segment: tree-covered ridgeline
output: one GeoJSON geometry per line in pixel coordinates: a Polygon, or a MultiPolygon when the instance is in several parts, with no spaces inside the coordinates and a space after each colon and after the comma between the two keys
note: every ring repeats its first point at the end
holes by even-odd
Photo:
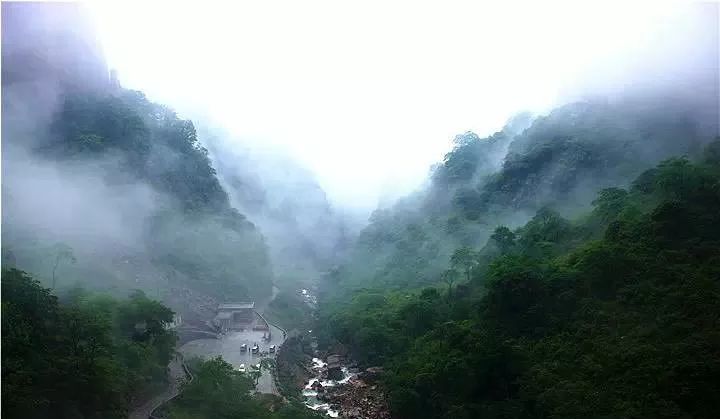
{"type": "Polygon", "coordinates": [[[610,187],[627,187],[632,179],[664,159],[679,155],[698,156],[706,143],[718,133],[703,128],[691,105],[675,97],[646,97],[630,93],[624,98],[611,101],[596,99],[563,105],[544,116],[534,118],[524,113],[511,119],[502,130],[484,139],[471,132],[456,137],[454,147],[432,171],[428,187],[400,200],[395,206],[376,210],[356,242],[348,262],[330,276],[344,289],[380,286],[398,290],[433,284],[446,268],[452,254],[459,246],[482,247],[497,225],[521,226],[539,209],[549,205],[564,215],[574,216],[586,211],[598,190],[610,187]]]}
{"type": "Polygon", "coordinates": [[[526,224],[516,228],[497,226],[484,246],[454,251],[455,266],[446,266],[446,275],[458,275],[451,287],[438,276],[435,287],[391,292],[381,286],[355,292],[350,303],[324,304],[320,324],[327,324],[326,339],[344,342],[363,365],[380,364],[387,368],[384,384],[394,414],[399,418],[650,418],[711,418],[717,416],[720,369],[720,231],[720,141],[714,141],[694,162],[684,157],[671,158],[637,176],[627,188],[603,188],[593,200],[591,210],[568,220],[551,208],[540,208],[526,224]],[[468,266],[469,280],[457,267],[468,266]]]}
{"type": "Polygon", "coordinates": [[[176,335],[166,327],[173,319],[172,311],[159,303],[149,299],[141,292],[134,292],[127,300],[117,300],[106,296],[88,294],[80,289],[73,289],[60,299],[25,273],[15,269],[3,269],[2,276],[2,394],[4,416],[20,418],[125,418],[132,402],[138,397],[157,388],[165,381],[167,364],[174,355],[176,335]]]}
{"type": "MultiPolygon", "coordinates": [[[[108,266],[115,260],[138,258],[155,270],[142,276],[163,277],[164,285],[202,287],[208,294],[232,295],[238,298],[269,295],[272,272],[264,238],[251,222],[230,205],[227,194],[220,185],[205,148],[199,143],[193,122],[181,119],[170,109],[147,100],[142,93],[119,88],[110,92],[75,91],[64,94],[45,136],[34,138],[29,155],[37,162],[46,162],[70,174],[79,167],[112,194],[122,197],[127,185],[147,185],[150,197],[137,197],[135,212],[122,208],[117,210],[122,218],[139,227],[129,246],[111,237],[102,244],[113,259],[102,260],[91,274],[112,284],[119,271],[108,266]]],[[[16,203],[25,199],[25,191],[11,183],[4,190],[7,208],[3,218],[3,245],[17,257],[20,267],[39,275],[46,274],[48,261],[55,257],[32,243],[52,239],[44,231],[35,229],[16,203]]],[[[94,262],[76,249],[77,269],[70,274],[80,280],[89,273],[79,270],[94,262]]],[[[24,137],[9,135],[6,141],[11,154],[24,137]]],[[[69,247],[89,247],[83,239],[69,238],[69,247]]],[[[10,126],[23,124],[11,116],[3,121],[10,126]]],[[[86,205],[93,205],[91,190],[86,205]]],[[[98,232],[109,226],[98,226],[98,232]]]]}

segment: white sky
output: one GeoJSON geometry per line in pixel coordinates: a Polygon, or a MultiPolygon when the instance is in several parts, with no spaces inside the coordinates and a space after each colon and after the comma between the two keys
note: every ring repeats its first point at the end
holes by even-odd
{"type": "Polygon", "coordinates": [[[260,1],[246,2],[91,2],[108,60],[124,86],[142,90],[153,100],[168,104],[186,116],[202,114],[235,134],[244,143],[282,148],[312,170],[334,203],[371,209],[380,200],[409,192],[423,180],[431,164],[441,160],[455,135],[470,130],[484,136],[499,129],[508,117],[521,110],[546,111],[576,79],[585,77],[602,62],[607,69],[651,43],[653,30],[668,24],[672,4],[658,2],[629,5],[622,2],[497,2],[489,3],[449,1],[260,1]]]}

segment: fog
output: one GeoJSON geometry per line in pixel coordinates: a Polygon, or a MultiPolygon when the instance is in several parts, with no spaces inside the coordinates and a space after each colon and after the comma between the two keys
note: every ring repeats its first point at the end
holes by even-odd
{"type": "Polygon", "coordinates": [[[716,5],[704,5],[705,24],[698,24],[698,13],[688,13],[689,6],[677,3],[655,2],[651,4],[544,2],[538,4],[457,2],[431,4],[412,2],[364,2],[360,5],[321,1],[299,3],[274,1],[258,3],[207,4],[195,3],[98,3],[91,5],[110,65],[118,71],[122,85],[143,90],[152,98],[167,103],[186,115],[210,115],[205,121],[233,132],[232,140],[258,148],[283,150],[317,175],[319,182],[334,204],[371,210],[380,202],[385,204],[419,186],[430,168],[450,147],[454,135],[470,130],[483,136],[499,130],[510,116],[522,110],[544,113],[554,105],[592,93],[607,93],[639,84],[672,83],[679,71],[707,67],[709,58],[707,38],[717,27],[708,26],[707,18],[718,14],[716,5]],[[648,69],[650,77],[638,76],[648,69]]]}
{"type": "MultiPolygon", "coordinates": [[[[360,2],[271,0],[260,2],[2,2],[1,240],[3,339],[9,349],[3,391],[15,416],[84,417],[235,416],[254,412],[263,417],[295,417],[302,409],[299,384],[313,376],[330,379],[340,366],[352,388],[324,392],[323,404],[353,417],[474,416],[479,412],[516,411],[525,416],[572,415],[579,399],[609,401],[606,411],[707,413],[711,410],[671,396],[663,382],[642,406],[592,389],[607,386],[607,376],[598,378],[596,361],[569,375],[540,347],[566,352],[627,335],[631,353],[647,347],[646,334],[681,356],[672,368],[681,372],[697,358],[698,334],[684,326],[714,319],[692,317],[698,307],[665,313],[669,333],[656,333],[657,309],[712,302],[713,244],[720,238],[717,193],[720,148],[720,4],[655,2],[644,4],[565,2],[360,2]],[[227,392],[204,398],[206,379],[227,383],[227,392]],[[475,366],[466,374],[467,388],[445,373],[462,365],[475,366]],[[555,375],[571,385],[549,390],[543,381],[555,375]],[[217,347],[233,350],[205,364],[188,356],[216,356],[217,347]],[[579,332],[595,324],[607,330],[588,340],[579,332]],[[322,358],[329,364],[312,374],[306,361],[322,358]],[[490,370],[500,387],[476,380],[490,370]],[[606,308],[619,322],[608,329],[606,308]],[[239,359],[239,343],[253,345],[239,359]],[[433,403],[422,405],[431,389],[433,403]]],[[[636,371],[642,378],[658,368],[647,362],[636,371]]],[[[692,371],[704,389],[708,375],[692,371]]]]}
{"type": "MultiPolygon", "coordinates": [[[[110,67],[116,70],[122,87],[141,90],[153,100],[177,109],[181,117],[192,118],[198,130],[198,147],[206,147],[222,189],[218,215],[189,219],[176,202],[130,172],[120,156],[62,164],[33,155],[38,145],[54,141],[50,125],[59,106],[60,81],[84,87],[106,84],[107,64],[99,58],[90,26],[65,25],[73,36],[53,38],[64,49],[40,45],[47,63],[22,50],[34,47],[22,31],[47,34],[65,24],[61,14],[39,15],[32,25],[4,26],[3,58],[12,57],[3,68],[3,170],[4,238],[23,236],[18,242],[67,243],[79,257],[115,272],[131,258],[136,270],[118,277],[154,282],[176,275],[198,278],[188,260],[201,259],[218,270],[203,276],[204,281],[241,275],[245,285],[259,282],[257,294],[268,294],[272,275],[299,271],[311,276],[333,264],[376,207],[388,208],[399,198],[428,185],[432,165],[441,161],[459,133],[480,139],[501,129],[509,119],[525,110],[540,116],[567,102],[596,96],[611,101],[631,101],[639,97],[668,97],[675,106],[692,111],[708,139],[718,132],[718,4],[686,5],[661,2],[652,6],[548,4],[530,5],[478,6],[463,2],[440,6],[366,3],[356,6],[322,2],[203,5],[196,3],[117,3],[87,4],[110,67]],[[235,208],[248,219],[237,231],[225,228],[224,204],[235,208]],[[264,259],[266,243],[273,268],[264,259]],[[152,224],[160,213],[165,221],[152,224]],[[49,71],[36,70],[50,62],[49,71]]],[[[181,161],[188,155],[161,141],[163,133],[150,135],[146,178],[161,182],[169,172],[192,184],[197,174],[181,161]]],[[[511,144],[510,137],[492,155],[484,170],[475,174],[474,184],[501,167],[511,144]]],[[[142,109],[162,131],[176,123],[165,108],[142,109]]],[[[670,147],[647,158],[648,163],[670,154],[670,147]]],[[[522,213],[508,223],[517,226],[532,213],[522,213]]],[[[22,264],[48,274],[37,260],[22,264]]],[[[583,197],[592,196],[596,185],[585,187],[583,197]]],[[[37,257],[47,263],[51,250],[37,257]]]]}
{"type": "Polygon", "coordinates": [[[105,173],[118,171],[118,164],[111,159],[72,165],[41,161],[26,154],[21,150],[13,150],[9,146],[3,151],[14,157],[4,162],[4,170],[13,175],[4,179],[3,188],[8,205],[5,215],[9,226],[16,226],[22,219],[33,220],[32,228],[39,233],[49,235],[48,241],[69,240],[75,248],[98,249],[104,246],[139,247],[138,251],[142,251],[141,241],[143,225],[141,220],[157,208],[163,200],[148,185],[136,182],[121,184],[107,185],[105,173]]]}
{"type": "Polygon", "coordinates": [[[201,121],[199,136],[191,122],[180,120],[170,108],[147,101],[142,93],[121,89],[111,77],[83,10],[71,4],[3,4],[2,150],[3,264],[27,271],[44,284],[61,289],[79,283],[87,287],[108,290],[144,289],[191,318],[214,308],[211,298],[262,299],[270,295],[274,281],[295,270],[312,279],[337,254],[336,244],[345,236],[345,227],[310,174],[275,151],[270,155],[247,152],[219,127],[201,121]],[[223,169],[217,176],[213,166],[223,169]]]}
{"type": "Polygon", "coordinates": [[[349,240],[365,223],[362,213],[340,208],[331,204],[325,192],[316,181],[312,173],[281,150],[260,150],[240,145],[240,141],[232,141],[232,134],[215,131],[202,135],[207,146],[219,179],[223,187],[228,193],[231,204],[258,226],[267,240],[276,276],[281,279],[317,276],[318,270],[328,269],[345,252],[349,240]]]}

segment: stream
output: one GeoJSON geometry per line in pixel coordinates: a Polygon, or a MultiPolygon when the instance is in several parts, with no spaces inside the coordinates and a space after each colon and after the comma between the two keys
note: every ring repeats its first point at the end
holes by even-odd
{"type": "MultiPolygon", "coordinates": [[[[339,405],[327,402],[329,401],[319,399],[319,393],[326,393],[330,390],[347,385],[357,374],[344,365],[340,367],[341,377],[338,381],[328,378],[328,364],[326,360],[314,357],[310,369],[313,373],[310,379],[306,382],[302,391],[305,406],[312,410],[325,413],[329,417],[336,418],[340,416],[339,405]]],[[[306,304],[314,310],[317,306],[317,299],[308,289],[301,289],[300,293],[306,304]]],[[[311,330],[307,332],[311,334],[311,330]]]]}
{"type": "MultiPolygon", "coordinates": [[[[358,371],[343,364],[345,360],[335,356],[328,356],[328,359],[312,358],[312,363],[308,369],[311,374],[302,391],[304,406],[334,419],[348,413],[348,409],[357,411],[361,409],[367,411],[367,406],[361,404],[376,397],[367,391],[368,387],[358,375],[358,371]],[[328,360],[334,364],[329,366],[328,360]]],[[[271,339],[263,340],[264,332],[250,329],[229,331],[215,339],[211,338],[191,340],[178,348],[185,358],[200,357],[205,359],[220,356],[239,371],[246,371],[259,364],[262,357],[274,357],[277,353],[269,353],[268,349],[272,344],[279,348],[285,340],[284,332],[270,323],[271,339]],[[257,344],[260,349],[259,354],[253,354],[251,350],[241,351],[243,343],[248,349],[257,344]]],[[[279,395],[272,373],[268,370],[262,369],[256,390],[261,393],[269,393],[279,395]]],[[[309,307],[315,309],[317,305],[317,298],[306,288],[297,291],[309,307]]],[[[258,309],[265,308],[270,301],[265,301],[258,309]]],[[[385,418],[385,414],[369,416],[385,418]]],[[[273,297],[278,293],[274,288],[273,297]]],[[[313,334],[308,329],[307,334],[313,334]]]]}
{"type": "Polygon", "coordinates": [[[316,411],[325,412],[327,416],[335,418],[339,416],[339,411],[332,408],[331,404],[318,399],[318,390],[337,386],[347,384],[355,374],[350,372],[347,367],[341,367],[342,379],[338,380],[333,380],[325,378],[327,363],[319,358],[312,358],[313,364],[311,368],[315,373],[315,376],[306,383],[302,392],[304,399],[304,404],[309,408],[316,411]]]}

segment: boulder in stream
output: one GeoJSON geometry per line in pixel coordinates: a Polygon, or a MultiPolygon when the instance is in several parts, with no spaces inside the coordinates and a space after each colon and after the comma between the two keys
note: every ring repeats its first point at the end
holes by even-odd
{"type": "Polygon", "coordinates": [[[338,355],[330,355],[327,360],[327,375],[329,379],[334,380],[340,380],[343,378],[342,365],[342,358],[338,355]]]}

